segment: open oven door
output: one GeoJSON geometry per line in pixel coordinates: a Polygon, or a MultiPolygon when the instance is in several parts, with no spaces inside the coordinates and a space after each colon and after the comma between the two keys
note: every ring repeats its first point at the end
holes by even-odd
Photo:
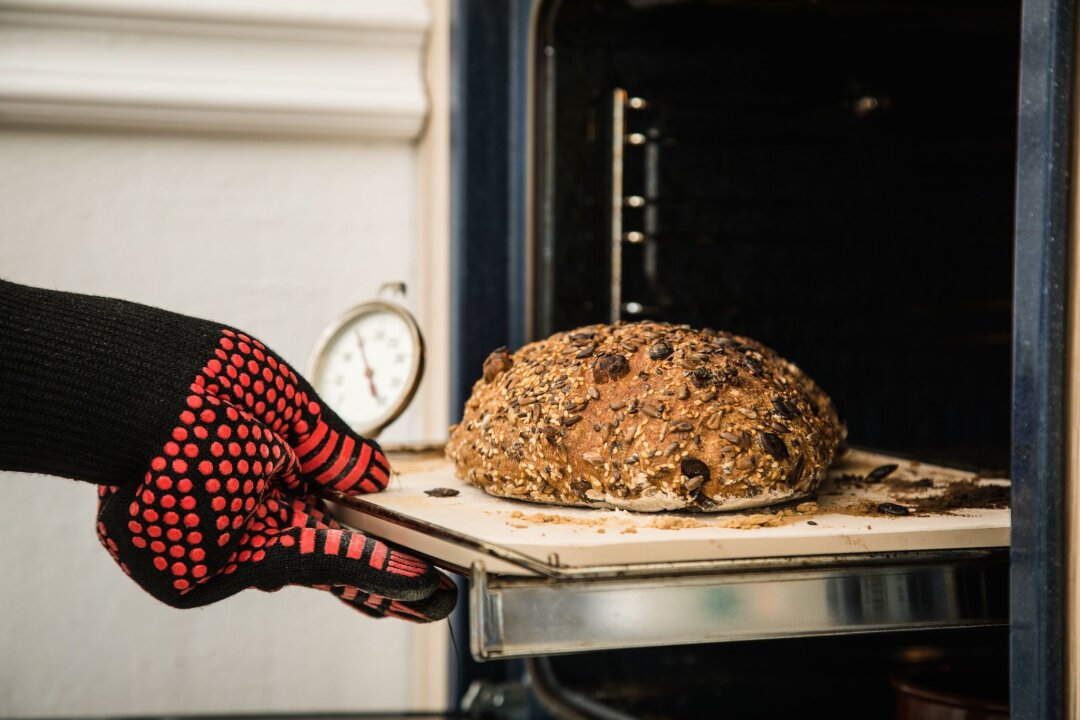
{"type": "Polygon", "coordinates": [[[1078,405],[1074,396],[1077,377],[1076,326],[1075,161],[1076,117],[1074,111],[1076,36],[1075,4],[1061,0],[1024,0],[1020,76],[1015,258],[1013,411],[1011,581],[1011,717],[1021,719],[1076,717],[1078,711],[1076,577],[1077,490],[1076,459],[1078,405]]]}

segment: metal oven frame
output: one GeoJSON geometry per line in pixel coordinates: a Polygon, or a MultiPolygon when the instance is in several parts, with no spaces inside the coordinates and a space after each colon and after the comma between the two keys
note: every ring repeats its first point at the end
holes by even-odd
{"type": "MultiPolygon", "coordinates": [[[[1072,252],[1074,94],[1075,8],[1068,0],[1023,0],[1014,279],[1012,480],[1012,545],[1009,557],[1012,718],[1056,720],[1067,713],[1066,646],[1066,505],[1067,317],[1068,262],[1072,252]]],[[[541,0],[455,0],[453,14],[452,192],[453,324],[451,416],[462,406],[485,353],[492,347],[521,344],[529,337],[527,303],[532,294],[526,249],[530,238],[532,157],[529,119],[533,22],[541,0]]],[[[489,595],[493,584],[483,575],[477,579],[489,595]]],[[[512,582],[501,592],[530,592],[512,582]]]]}

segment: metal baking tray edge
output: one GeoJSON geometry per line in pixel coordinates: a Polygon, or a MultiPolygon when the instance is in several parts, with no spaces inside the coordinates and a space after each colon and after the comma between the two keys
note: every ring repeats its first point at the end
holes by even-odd
{"type": "Polygon", "coordinates": [[[440,540],[476,551],[493,561],[512,564],[532,573],[531,578],[490,574],[482,560],[465,569],[429,556],[436,565],[469,577],[470,649],[477,661],[625,648],[805,636],[996,625],[1008,623],[1008,548],[980,548],[573,567],[560,566],[558,556],[541,559],[405,516],[360,498],[333,492],[326,496],[334,502],[394,524],[428,533],[440,540]]]}

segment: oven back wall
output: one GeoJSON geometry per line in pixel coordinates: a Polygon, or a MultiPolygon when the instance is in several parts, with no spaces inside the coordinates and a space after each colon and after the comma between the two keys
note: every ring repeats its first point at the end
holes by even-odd
{"type": "Polygon", "coordinates": [[[675,2],[546,3],[551,28],[538,44],[538,171],[538,335],[608,318],[657,319],[727,330],[757,338],[800,366],[830,394],[854,444],[941,462],[1001,471],[1009,461],[1011,309],[1020,5],[1016,0],[952,1],[675,2]]]}
{"type": "MultiPolygon", "coordinates": [[[[432,199],[425,189],[425,102],[422,50],[433,21],[426,2],[405,2],[358,20],[357,50],[370,53],[381,74],[407,77],[392,89],[404,99],[392,125],[382,121],[395,101],[374,93],[349,95],[375,98],[349,118],[350,132],[317,129],[331,110],[311,114],[297,97],[292,121],[263,133],[242,123],[276,122],[269,109],[243,117],[240,97],[229,117],[198,115],[195,128],[140,126],[81,125],[76,114],[43,123],[9,116],[25,110],[0,76],[0,155],[0,276],[23,283],[122,297],[240,326],[263,338],[296,367],[302,367],[321,328],[343,309],[373,296],[383,280],[403,280],[410,286],[409,306],[426,322],[428,306],[447,304],[425,294],[440,287],[419,259],[431,240],[419,218],[432,199]],[[380,22],[392,39],[381,40],[380,22]]],[[[249,591],[203,610],[177,611],[158,603],[124,576],[98,544],[94,533],[95,487],[53,477],[0,473],[5,512],[0,528],[0,717],[31,717],[402,710],[442,706],[443,654],[426,647],[443,643],[446,626],[417,629],[396,621],[374,621],[355,613],[324,593],[290,588],[271,594],[249,591]]],[[[388,441],[426,440],[445,430],[445,362],[433,347],[420,407],[433,404],[439,413],[412,412],[384,435],[388,441]]],[[[298,53],[307,39],[243,38],[228,39],[237,56],[264,52],[264,67],[280,51],[298,53]]],[[[136,37],[126,30],[113,33],[112,48],[163,47],[148,20],[136,37]]],[[[32,44],[23,27],[20,62],[49,63],[55,56],[32,44]]],[[[16,40],[0,34],[0,69],[7,70],[16,40]]],[[[346,54],[352,40],[340,42],[340,57],[364,71],[365,61],[346,54]]],[[[180,43],[191,26],[175,27],[169,42],[180,43]]],[[[359,2],[345,13],[361,14],[377,3],[359,2]]],[[[83,42],[73,37],[55,43],[70,51],[83,42]]],[[[246,69],[253,84],[265,78],[254,65],[246,69]]],[[[190,74],[199,60],[178,55],[190,74]]],[[[0,20],[0,32],[14,32],[7,16],[0,20]]],[[[281,4],[270,1],[257,11],[268,14],[281,4]]],[[[135,72],[141,65],[129,57],[123,68],[135,72]]],[[[236,63],[215,73],[239,72],[236,63]]],[[[336,10],[335,2],[310,7],[336,10]]]]}

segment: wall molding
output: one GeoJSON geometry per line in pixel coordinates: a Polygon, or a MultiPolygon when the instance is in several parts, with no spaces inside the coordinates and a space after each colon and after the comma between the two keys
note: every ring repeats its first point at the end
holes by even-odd
{"type": "Polygon", "coordinates": [[[0,0],[0,124],[341,136],[416,140],[422,131],[428,106],[423,75],[424,51],[432,16],[424,0],[173,0],[0,0]]]}

